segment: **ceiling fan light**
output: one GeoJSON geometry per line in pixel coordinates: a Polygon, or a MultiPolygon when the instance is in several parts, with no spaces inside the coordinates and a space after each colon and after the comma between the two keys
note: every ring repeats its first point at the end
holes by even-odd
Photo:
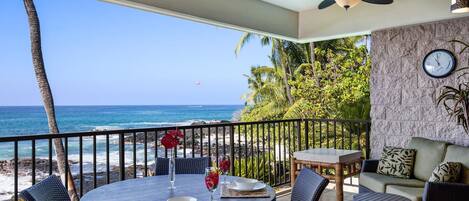
{"type": "Polygon", "coordinates": [[[469,0],[452,0],[451,8],[451,12],[454,13],[464,13],[469,12],[469,0]]]}
{"type": "Polygon", "coordinates": [[[355,6],[361,2],[361,0],[336,0],[337,5],[339,5],[339,6],[347,9],[351,8],[355,6]]]}

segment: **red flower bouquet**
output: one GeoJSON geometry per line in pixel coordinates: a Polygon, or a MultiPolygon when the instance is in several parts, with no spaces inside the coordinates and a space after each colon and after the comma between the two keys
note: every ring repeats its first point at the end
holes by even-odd
{"type": "Polygon", "coordinates": [[[166,149],[171,149],[176,147],[180,143],[180,139],[184,137],[183,133],[181,131],[177,130],[172,130],[165,134],[161,140],[161,142],[166,149]]]}

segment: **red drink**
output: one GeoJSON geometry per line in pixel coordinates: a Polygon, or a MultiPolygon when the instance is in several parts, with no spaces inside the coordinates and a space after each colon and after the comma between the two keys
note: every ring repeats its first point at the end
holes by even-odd
{"type": "Polygon", "coordinates": [[[210,191],[211,195],[210,200],[213,200],[213,192],[217,189],[219,182],[219,173],[218,169],[213,167],[208,167],[210,168],[206,168],[205,177],[205,184],[208,190],[210,191]]]}
{"type": "Polygon", "coordinates": [[[221,156],[219,160],[219,167],[220,169],[223,173],[225,175],[229,172],[231,163],[228,156],[221,156]]]}

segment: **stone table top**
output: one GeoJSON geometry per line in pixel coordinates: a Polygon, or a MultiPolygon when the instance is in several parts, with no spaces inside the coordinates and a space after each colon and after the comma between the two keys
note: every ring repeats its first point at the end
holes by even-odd
{"type": "MultiPolygon", "coordinates": [[[[169,190],[168,187],[169,184],[167,175],[142,178],[138,179],[132,179],[113,183],[99,187],[85,194],[80,200],[85,201],[132,201],[136,200],[149,201],[165,201],[171,197],[182,196],[191,196],[196,198],[200,201],[209,200],[210,194],[204,183],[204,175],[195,174],[189,175],[180,174],[176,176],[176,190],[169,190]]],[[[267,186],[267,191],[271,198],[259,198],[249,199],[245,198],[241,199],[220,199],[219,190],[215,193],[216,200],[229,201],[271,201],[276,199],[275,191],[269,186],[267,186]]],[[[227,176],[227,181],[233,181],[239,177],[235,177],[227,176]]]]}
{"type": "Polygon", "coordinates": [[[328,163],[345,163],[360,159],[362,154],[361,151],[355,150],[351,150],[320,148],[313,148],[315,149],[311,149],[300,151],[294,152],[293,156],[298,160],[310,161],[328,163]]]}

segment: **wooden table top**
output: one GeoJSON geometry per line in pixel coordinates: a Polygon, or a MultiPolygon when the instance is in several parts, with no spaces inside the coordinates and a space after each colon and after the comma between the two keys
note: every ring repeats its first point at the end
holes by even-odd
{"type": "MultiPolygon", "coordinates": [[[[172,191],[168,189],[169,182],[167,175],[142,178],[138,179],[133,179],[117,182],[99,187],[85,194],[81,199],[81,201],[132,201],[136,200],[147,201],[165,201],[171,197],[182,196],[191,196],[196,198],[200,201],[209,200],[210,194],[204,183],[204,175],[192,174],[194,175],[176,175],[176,189],[172,191]]],[[[220,199],[219,190],[215,193],[216,200],[229,201],[271,201],[276,199],[275,192],[270,186],[267,186],[267,190],[271,198],[237,199],[220,199]]],[[[239,177],[227,176],[227,181],[232,181],[239,177]]]]}

